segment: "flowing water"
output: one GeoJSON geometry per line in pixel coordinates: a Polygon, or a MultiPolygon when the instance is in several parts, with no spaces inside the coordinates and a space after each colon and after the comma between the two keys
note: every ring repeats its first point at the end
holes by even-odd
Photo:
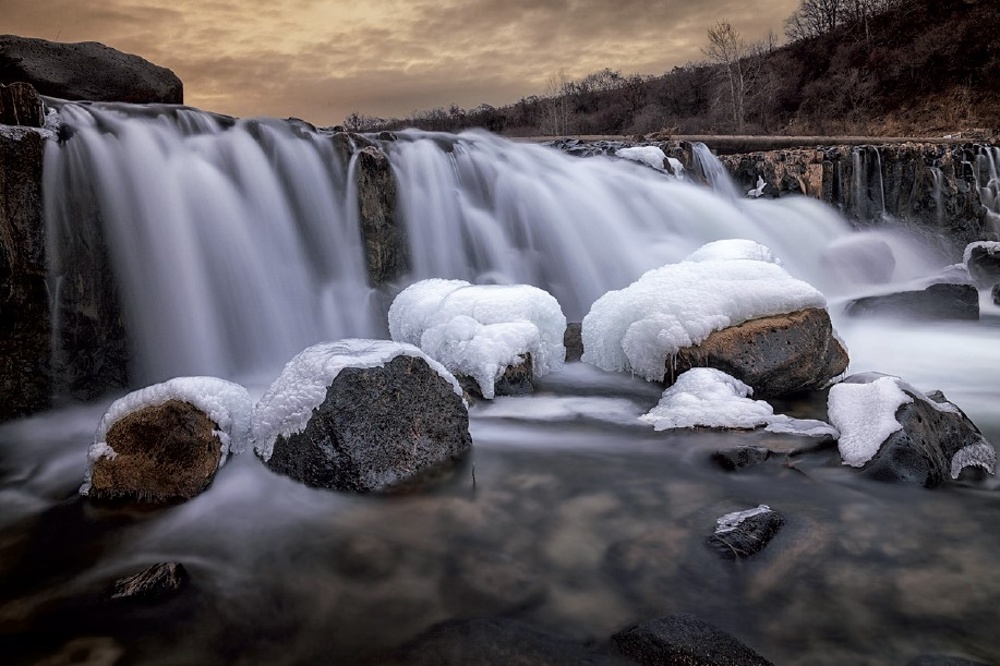
{"type": "MultiPolygon", "coordinates": [[[[809,440],[763,433],[655,432],[635,420],[657,402],[662,387],[576,363],[542,380],[535,396],[477,404],[469,411],[475,452],[452,481],[427,493],[393,498],[356,497],[303,488],[245,455],[226,464],[209,490],[181,507],[136,513],[93,506],[77,498],[87,447],[107,402],[61,409],[0,426],[0,642],[7,663],[31,663],[64,647],[123,652],[123,663],[352,663],[412,638],[440,620],[502,614],[579,642],[601,640],[628,623],[672,613],[692,612],[728,630],[777,664],[901,664],[921,653],[947,653],[1000,663],[995,626],[1000,590],[997,483],[965,481],[931,491],[864,480],[840,465],[835,447],[812,451],[809,440]],[[703,543],[720,515],[764,503],[786,516],[786,527],[762,553],[742,562],[721,559],[703,543]],[[186,592],[164,603],[125,608],[100,601],[108,581],[165,560],[182,562],[193,578],[186,592]],[[733,475],[709,461],[717,448],[755,443],[797,453],[733,475]]],[[[61,233],[91,196],[96,196],[142,383],[188,373],[233,377],[259,395],[289,357],[314,341],[351,336],[384,337],[384,295],[367,286],[353,175],[357,161],[343,157],[331,135],[294,122],[226,120],[184,108],[140,112],[117,106],[67,104],[60,111],[70,140],[50,144],[46,157],[46,203],[51,234],[61,233]]],[[[844,297],[873,287],[851,282],[854,240],[885,242],[894,252],[896,285],[934,274],[949,261],[897,231],[853,232],[834,210],[805,198],[748,201],[717,175],[714,189],[673,179],[639,164],[603,158],[582,159],[476,132],[453,135],[406,132],[380,145],[390,157],[413,270],[400,284],[430,276],[534,284],[555,294],[570,320],[579,320],[598,296],[718,238],[750,238],[770,246],[791,272],[825,291],[856,370],[896,373],[923,390],[942,389],[996,442],[1000,441],[998,311],[985,299],[981,322],[932,324],[845,320],[835,310],[844,297]]]]}

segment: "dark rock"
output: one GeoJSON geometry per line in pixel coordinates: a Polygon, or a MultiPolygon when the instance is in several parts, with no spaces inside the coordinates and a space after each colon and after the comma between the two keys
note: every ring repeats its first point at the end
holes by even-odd
{"type": "Polygon", "coordinates": [[[316,408],[303,432],[278,437],[267,465],[274,471],[311,486],[360,493],[391,490],[405,485],[418,484],[452,468],[471,448],[467,408],[451,386],[421,358],[401,354],[381,367],[365,368],[349,367],[342,369],[328,389],[324,402],[316,408]]]}
{"type": "Polygon", "coordinates": [[[764,666],[771,663],[729,634],[692,615],[682,614],[658,619],[620,631],[613,636],[612,640],[623,654],[643,665],[650,666],[673,664],[688,666],[764,666]]]}
{"type": "Polygon", "coordinates": [[[886,316],[922,320],[978,320],[980,315],[977,289],[971,285],[951,284],[935,284],[921,291],[912,291],[860,298],[848,303],[844,310],[850,316],[886,316]]]}
{"type": "Polygon", "coordinates": [[[533,393],[533,361],[530,353],[524,353],[516,357],[522,362],[507,367],[501,377],[495,382],[494,389],[496,396],[521,396],[533,393]]]}
{"type": "Polygon", "coordinates": [[[371,286],[378,286],[398,278],[409,269],[408,248],[405,231],[401,226],[396,215],[396,185],[388,158],[381,150],[373,146],[366,146],[357,152],[357,169],[356,178],[361,228],[366,250],[365,255],[371,286]]]}
{"type": "Polygon", "coordinates": [[[464,548],[450,557],[446,567],[446,573],[441,582],[442,598],[455,615],[493,615],[528,609],[541,605],[547,594],[547,586],[541,573],[530,569],[526,564],[492,548],[464,548]]]}
{"type": "MultiPolygon", "coordinates": [[[[892,434],[883,442],[875,455],[860,468],[863,474],[876,480],[915,482],[932,489],[951,477],[956,479],[965,467],[980,467],[984,464],[995,472],[996,453],[993,447],[965,414],[937,391],[926,395],[904,382],[899,382],[900,387],[914,402],[901,405],[894,416],[903,428],[892,434]],[[945,409],[935,406],[945,404],[945,409]]],[[[843,383],[868,383],[885,376],[878,373],[863,373],[846,378],[843,383]]]]}
{"type": "Polygon", "coordinates": [[[525,624],[507,618],[483,618],[463,620],[449,620],[434,626],[390,655],[376,661],[381,664],[404,664],[416,666],[507,666],[513,664],[520,666],[565,665],[605,665],[626,663],[616,657],[591,651],[569,640],[544,633],[525,624]]]}
{"type": "Polygon", "coordinates": [[[566,349],[566,353],[565,362],[576,362],[581,360],[583,354],[582,327],[581,323],[575,322],[573,323],[568,323],[564,335],[564,345],[566,349]]]}
{"type": "Polygon", "coordinates": [[[712,455],[712,460],[727,471],[733,471],[757,465],[766,461],[770,455],[770,451],[768,448],[759,446],[741,446],[739,447],[724,449],[717,451],[712,455]]]}
{"type": "Polygon", "coordinates": [[[763,550],[784,525],[784,520],[780,514],[763,505],[757,509],[727,515],[719,519],[715,533],[708,538],[707,543],[721,555],[728,559],[733,559],[749,557],[763,550]]]}
{"type": "Polygon", "coordinates": [[[45,226],[42,190],[44,139],[38,131],[22,128],[7,128],[0,132],[0,421],[23,416],[48,407],[51,403],[53,384],[51,365],[51,320],[47,279],[45,226]]]}
{"type": "Polygon", "coordinates": [[[975,661],[963,658],[946,655],[922,655],[912,659],[906,663],[906,666],[991,666],[985,662],[975,661]]]}
{"type": "Polygon", "coordinates": [[[179,78],[169,70],[152,64],[138,56],[124,53],[96,42],[87,42],[70,44],[10,35],[0,35],[0,83],[29,82],[42,95],[71,100],[115,101],[140,104],[147,103],[183,104],[183,87],[179,78]]]}
{"type": "Polygon", "coordinates": [[[966,266],[970,275],[979,287],[985,288],[995,284],[1000,280],[1000,251],[997,251],[1000,245],[996,244],[990,244],[976,243],[966,249],[966,266]]]}
{"type": "Polygon", "coordinates": [[[991,290],[991,294],[992,300],[994,304],[1000,306],[1000,283],[998,283],[993,286],[991,290]]]}
{"type": "Polygon", "coordinates": [[[117,580],[110,587],[106,595],[108,601],[131,601],[154,602],[160,601],[170,597],[182,590],[189,583],[189,576],[183,565],[179,563],[160,563],[152,566],[134,575],[117,580]]]}
{"type": "Polygon", "coordinates": [[[107,433],[106,442],[118,455],[99,457],[93,464],[89,494],[94,500],[129,500],[153,504],[171,503],[191,499],[209,486],[217,471],[222,453],[222,445],[216,433],[218,426],[202,411],[188,403],[177,400],[170,401],[134,411],[113,424],[107,433]]]}
{"type": "Polygon", "coordinates": [[[377,134],[378,140],[383,141],[397,141],[397,136],[395,133],[388,131],[382,131],[377,134]]]}
{"type": "Polygon", "coordinates": [[[45,121],[44,106],[37,92],[29,83],[17,82],[5,86],[0,83],[0,124],[36,127],[42,127],[45,121]]]}
{"type": "Polygon", "coordinates": [[[825,310],[810,308],[791,313],[752,320],[713,333],[698,345],[681,349],[673,359],[667,359],[665,381],[671,385],[681,373],[695,367],[713,367],[737,378],[752,387],[755,397],[777,396],[821,388],[846,369],[849,360],[846,352],[834,335],[829,315],[825,310]]]}

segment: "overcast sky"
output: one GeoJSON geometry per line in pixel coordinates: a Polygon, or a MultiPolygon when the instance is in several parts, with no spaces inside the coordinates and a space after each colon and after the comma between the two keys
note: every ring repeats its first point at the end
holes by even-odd
{"type": "Polygon", "coordinates": [[[468,108],[483,102],[499,105],[544,92],[549,78],[562,72],[572,79],[608,67],[627,73],[656,74],[701,57],[708,27],[727,19],[749,40],[759,39],[772,29],[780,38],[784,19],[798,6],[798,0],[103,0],[0,0],[0,32],[67,42],[98,41],[172,69],[184,82],[186,103],[204,109],[240,116],[300,117],[320,125],[339,124],[350,111],[385,117],[456,103],[468,108]]]}

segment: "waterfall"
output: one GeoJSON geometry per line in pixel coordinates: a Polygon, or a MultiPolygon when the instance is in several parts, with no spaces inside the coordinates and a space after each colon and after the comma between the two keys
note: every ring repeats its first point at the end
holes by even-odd
{"type": "Polygon", "coordinates": [[[1000,175],[1000,148],[983,146],[976,157],[975,167],[973,172],[980,199],[987,212],[990,231],[995,234],[1000,234],[1000,175]]]}
{"type": "Polygon", "coordinates": [[[707,241],[747,237],[771,247],[791,272],[829,293],[839,287],[820,261],[825,247],[850,233],[847,223],[832,209],[806,197],[751,201],[739,196],[718,161],[706,150],[695,149],[702,170],[723,193],[670,177],[639,164],[603,157],[577,158],[540,145],[516,143],[477,130],[456,135],[408,131],[378,142],[388,156],[398,189],[397,216],[408,236],[411,272],[386,290],[368,287],[352,158],[344,137],[291,121],[223,119],[183,107],[140,113],[125,105],[66,105],[61,106],[62,140],[49,146],[46,158],[46,211],[51,235],[67,234],[87,206],[94,206],[108,249],[132,348],[133,382],[148,382],[182,374],[209,374],[228,377],[273,370],[310,343],[351,336],[384,337],[387,297],[409,282],[428,277],[461,278],[480,283],[528,283],[547,290],[559,300],[569,320],[580,320],[598,296],[625,286],[649,269],[680,260],[707,241]]]}
{"type": "Polygon", "coordinates": [[[928,167],[933,183],[933,198],[935,205],[936,220],[939,225],[943,225],[944,221],[943,187],[944,177],[940,168],[936,166],[928,167]]]}

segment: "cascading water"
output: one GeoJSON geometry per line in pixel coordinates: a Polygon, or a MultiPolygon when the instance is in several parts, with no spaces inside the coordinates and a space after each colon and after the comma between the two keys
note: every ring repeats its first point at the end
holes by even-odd
{"type": "Polygon", "coordinates": [[[980,147],[976,160],[974,171],[976,183],[982,204],[986,208],[990,231],[995,234],[1000,234],[1000,147],[980,147]]]}

